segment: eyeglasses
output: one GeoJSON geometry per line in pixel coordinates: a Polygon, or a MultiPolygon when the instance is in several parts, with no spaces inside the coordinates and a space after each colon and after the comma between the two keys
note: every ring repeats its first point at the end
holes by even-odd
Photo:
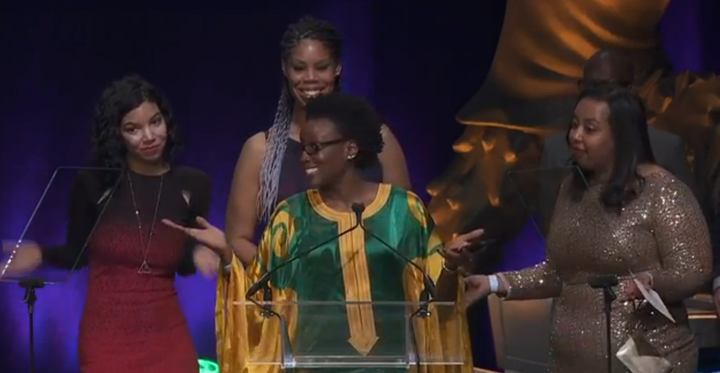
{"type": "Polygon", "coordinates": [[[343,137],[338,139],[321,142],[316,142],[305,145],[303,145],[303,150],[306,154],[311,156],[316,154],[325,148],[346,141],[343,137]]]}

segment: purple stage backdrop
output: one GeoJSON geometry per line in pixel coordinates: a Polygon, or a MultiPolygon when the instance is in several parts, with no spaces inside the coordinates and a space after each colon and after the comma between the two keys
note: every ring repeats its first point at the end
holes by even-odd
{"type": "MultiPolygon", "coordinates": [[[[171,100],[188,144],[181,161],[209,172],[215,184],[210,220],[221,226],[233,167],[245,138],[271,124],[280,87],[278,41],[287,24],[307,13],[329,20],[339,28],[347,40],[343,89],[369,98],[382,113],[405,149],[415,190],[424,196],[425,185],[442,171],[452,157],[451,145],[463,129],[454,120],[455,113],[478,89],[491,62],[504,14],[504,2],[471,2],[421,9],[393,1],[325,1],[288,2],[285,6],[242,5],[232,11],[136,12],[41,14],[35,11],[5,11],[0,13],[0,88],[2,95],[0,102],[0,180],[0,238],[18,237],[46,181],[58,165],[84,165],[89,153],[90,121],[94,103],[105,85],[128,72],[140,73],[162,88],[171,100]]],[[[40,290],[36,313],[36,347],[39,372],[77,372],[78,329],[88,278],[82,270],[67,284],[40,290]]],[[[718,11],[718,6],[702,0],[675,0],[663,23],[663,42],[677,69],[718,70],[717,48],[711,49],[719,29],[710,17],[718,11]]],[[[0,283],[0,372],[26,372],[28,365],[27,311],[18,285],[0,283]]],[[[214,319],[215,281],[194,277],[178,280],[177,286],[199,357],[215,358],[214,319]]],[[[544,259],[543,246],[527,232],[507,246],[506,267],[521,267],[544,259]]],[[[476,319],[472,324],[476,365],[494,367],[494,357],[484,307],[478,307],[476,319]]],[[[44,219],[65,215],[65,211],[55,211],[44,219]]]]}
{"type": "MultiPolygon", "coordinates": [[[[231,11],[143,12],[76,12],[59,14],[13,11],[0,12],[0,72],[1,178],[0,238],[17,238],[53,170],[59,165],[84,165],[89,155],[91,114],[104,85],[127,73],[140,73],[163,89],[168,94],[186,139],[182,162],[206,170],[215,182],[210,220],[222,226],[232,171],[244,139],[270,125],[280,90],[279,40],[287,24],[308,13],[333,22],[347,39],[343,85],[344,90],[370,98],[384,116],[406,151],[415,190],[424,196],[424,188],[453,157],[451,145],[463,128],[453,120],[456,112],[480,85],[491,62],[503,18],[504,6],[501,2],[475,11],[471,4],[445,8],[413,9],[399,2],[327,1],[302,1],[283,6],[243,5],[231,11]]],[[[79,271],[67,284],[39,290],[35,322],[38,372],[77,372],[78,327],[87,286],[86,271],[79,271]]],[[[0,372],[28,371],[27,309],[22,302],[23,292],[16,284],[0,283],[0,372]]],[[[200,357],[215,359],[214,319],[215,281],[194,277],[177,280],[177,288],[200,357]]],[[[52,224],[54,216],[65,217],[65,211],[47,211],[38,218],[52,224]]],[[[493,365],[492,349],[478,348],[487,352],[477,358],[493,365]]],[[[61,218],[54,241],[62,242],[65,219],[61,218]]],[[[490,337],[487,331],[478,333],[487,342],[490,337]]]]}

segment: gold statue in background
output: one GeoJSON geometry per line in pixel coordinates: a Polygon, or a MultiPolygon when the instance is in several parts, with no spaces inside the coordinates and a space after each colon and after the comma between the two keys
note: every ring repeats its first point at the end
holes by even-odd
{"type": "Polygon", "coordinates": [[[716,126],[720,120],[720,79],[713,75],[700,76],[689,72],[676,75],[655,66],[659,48],[658,25],[670,0],[544,0],[540,1],[508,0],[504,22],[494,60],[484,84],[457,115],[457,121],[468,126],[453,146],[457,156],[442,175],[427,187],[432,199],[429,207],[444,239],[475,226],[483,226],[487,234],[501,239],[515,236],[527,222],[527,212],[519,196],[532,197],[536,191],[536,185],[529,181],[518,185],[521,191],[507,182],[507,171],[537,167],[544,136],[564,130],[569,122],[584,64],[591,55],[601,48],[614,48],[628,51],[636,63],[641,95],[645,98],[652,124],[684,138],[701,192],[706,194],[720,189],[715,173],[720,163],[720,131],[716,126]]]}

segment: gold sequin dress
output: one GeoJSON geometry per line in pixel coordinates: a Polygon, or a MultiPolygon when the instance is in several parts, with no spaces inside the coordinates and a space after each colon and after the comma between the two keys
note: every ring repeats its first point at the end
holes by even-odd
{"type": "Polygon", "coordinates": [[[637,306],[632,302],[613,301],[611,319],[614,373],[628,371],[614,355],[630,336],[649,342],[653,350],[672,364],[674,373],[697,372],[697,350],[682,301],[693,295],[711,275],[711,249],[707,227],[697,202],[687,187],[663,169],[645,177],[644,190],[619,215],[605,211],[598,201],[600,186],[591,187],[579,202],[572,202],[568,194],[569,179],[562,184],[547,239],[547,260],[529,269],[503,273],[511,286],[507,300],[554,298],[550,342],[550,372],[565,373],[606,373],[605,322],[602,291],[581,284],[593,276],[614,275],[625,277],[630,273],[650,272],[654,280],[654,288],[664,300],[678,324],[673,323],[647,305],[637,306]]]}

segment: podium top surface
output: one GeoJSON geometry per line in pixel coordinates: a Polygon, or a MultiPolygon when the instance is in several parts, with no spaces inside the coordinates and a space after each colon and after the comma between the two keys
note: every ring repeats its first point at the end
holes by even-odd
{"type": "MultiPolygon", "coordinates": [[[[241,306],[254,305],[252,306],[263,305],[296,306],[335,306],[342,305],[346,306],[359,305],[369,305],[391,307],[396,307],[419,306],[424,305],[424,302],[412,301],[414,302],[394,301],[321,301],[307,301],[303,300],[297,301],[255,301],[244,300],[232,302],[232,305],[241,306]]],[[[451,302],[430,301],[429,305],[436,307],[455,307],[457,303],[451,302]]]]}

